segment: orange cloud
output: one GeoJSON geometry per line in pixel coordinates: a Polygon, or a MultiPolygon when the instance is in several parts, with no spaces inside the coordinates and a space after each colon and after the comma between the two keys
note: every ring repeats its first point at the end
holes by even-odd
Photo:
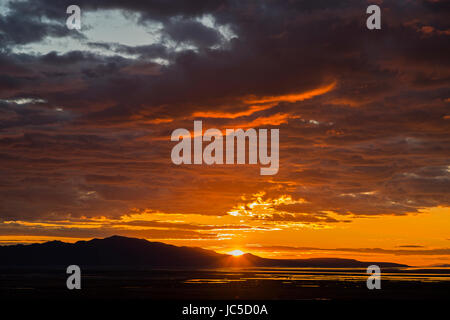
{"type": "Polygon", "coordinates": [[[295,102],[313,98],[313,97],[327,93],[334,89],[337,83],[335,80],[334,82],[328,85],[314,89],[310,91],[285,95],[274,96],[258,97],[252,97],[245,101],[247,103],[259,103],[282,102],[295,102]]]}
{"type": "Polygon", "coordinates": [[[278,125],[282,124],[287,123],[289,119],[296,119],[300,117],[298,116],[294,116],[290,114],[284,113],[279,113],[266,117],[260,117],[248,123],[242,124],[239,126],[243,128],[248,128],[259,127],[265,125],[278,125]]]}
{"type": "Polygon", "coordinates": [[[248,110],[243,111],[234,113],[230,112],[211,111],[197,112],[193,113],[192,115],[193,117],[214,118],[226,118],[233,119],[244,116],[248,116],[256,112],[265,110],[270,108],[276,105],[275,103],[268,103],[270,104],[258,105],[254,105],[250,106],[248,110]]]}
{"type": "MultiPolygon", "coordinates": [[[[316,96],[324,94],[334,89],[336,85],[336,80],[334,82],[326,86],[317,88],[310,91],[292,94],[275,96],[257,97],[253,95],[242,99],[243,104],[253,104],[246,110],[238,112],[205,111],[193,112],[192,117],[215,118],[224,118],[233,119],[251,115],[256,112],[269,109],[275,106],[280,102],[292,102],[301,101],[312,98],[316,96]]],[[[271,124],[281,124],[279,123],[268,123],[271,124]]]]}

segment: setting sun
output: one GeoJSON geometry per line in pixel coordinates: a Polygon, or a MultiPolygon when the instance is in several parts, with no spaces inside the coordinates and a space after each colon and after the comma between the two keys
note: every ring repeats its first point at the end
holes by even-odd
{"type": "Polygon", "coordinates": [[[236,257],[240,256],[244,254],[244,252],[240,250],[234,250],[227,253],[229,254],[236,257]]]}

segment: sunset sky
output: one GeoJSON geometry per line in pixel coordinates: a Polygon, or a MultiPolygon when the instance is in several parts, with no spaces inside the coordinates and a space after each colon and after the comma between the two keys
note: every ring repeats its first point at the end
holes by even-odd
{"type": "Polygon", "coordinates": [[[236,249],[266,257],[291,258],[331,257],[353,258],[365,261],[387,261],[418,265],[450,264],[450,3],[444,0],[339,1],[329,0],[301,0],[271,1],[214,0],[134,1],[97,0],[57,1],[45,0],[13,1],[0,0],[0,245],[58,240],[70,242],[117,235],[143,238],[178,245],[197,246],[225,253],[236,249]],[[277,175],[260,176],[260,165],[176,165],[172,163],[170,134],[179,127],[193,131],[193,120],[203,120],[203,128],[263,128],[280,130],[280,163],[277,175]],[[366,6],[376,3],[382,8],[382,30],[366,29],[366,6]],[[81,30],[68,30],[66,8],[73,3],[81,7],[81,30]]]}

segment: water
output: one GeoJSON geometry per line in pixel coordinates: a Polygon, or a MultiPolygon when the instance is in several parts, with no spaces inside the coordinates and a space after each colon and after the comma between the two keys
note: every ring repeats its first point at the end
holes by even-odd
{"type": "Polygon", "coordinates": [[[0,269],[0,298],[19,299],[100,299],[139,299],[178,300],[209,299],[280,300],[298,300],[375,299],[449,299],[450,287],[450,268],[397,268],[383,269],[381,276],[381,290],[368,290],[366,284],[368,276],[365,269],[359,268],[241,268],[183,270],[179,269],[113,268],[82,268],[82,290],[67,290],[65,267],[46,269],[0,269]]]}

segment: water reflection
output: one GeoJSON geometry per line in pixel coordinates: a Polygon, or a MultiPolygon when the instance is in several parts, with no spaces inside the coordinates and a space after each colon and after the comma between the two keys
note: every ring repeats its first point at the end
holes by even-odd
{"type": "MultiPolygon", "coordinates": [[[[304,281],[329,281],[358,282],[365,281],[368,276],[366,269],[360,268],[345,269],[337,268],[313,268],[251,268],[244,271],[240,269],[230,269],[210,270],[196,273],[194,278],[185,280],[184,283],[197,284],[221,284],[235,282],[267,280],[280,281],[284,284],[294,283],[304,281]]],[[[409,281],[434,282],[450,281],[450,268],[399,268],[395,269],[392,268],[382,271],[381,276],[383,280],[409,282],[409,281]]],[[[306,284],[301,286],[315,287],[320,285],[311,284],[306,284]]]]}

